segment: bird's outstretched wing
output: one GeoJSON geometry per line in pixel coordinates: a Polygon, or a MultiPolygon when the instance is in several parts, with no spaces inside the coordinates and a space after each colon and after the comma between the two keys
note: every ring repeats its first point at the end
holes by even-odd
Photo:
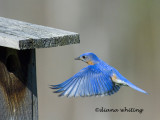
{"type": "Polygon", "coordinates": [[[70,97],[74,96],[75,97],[80,96],[84,97],[85,96],[107,95],[110,95],[116,92],[120,89],[120,85],[117,85],[112,82],[111,78],[108,74],[104,74],[98,67],[94,65],[91,65],[84,68],[79,72],[69,79],[60,84],[56,85],[51,85],[51,88],[54,89],[59,89],[54,92],[57,93],[62,93],[58,96],[65,96],[70,97]]]}

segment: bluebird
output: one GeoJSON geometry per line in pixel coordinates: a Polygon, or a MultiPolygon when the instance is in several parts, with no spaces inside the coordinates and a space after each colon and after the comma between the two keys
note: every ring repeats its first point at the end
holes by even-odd
{"type": "Polygon", "coordinates": [[[115,93],[119,90],[121,86],[128,86],[138,91],[143,93],[148,94],[147,92],[141,89],[133,84],[124,77],[113,67],[109,65],[96,56],[94,53],[85,53],[81,55],[78,57],[74,59],[76,60],[80,60],[88,64],[88,66],[82,69],[72,77],[69,79],[60,84],[56,85],[51,85],[51,88],[57,90],[53,92],[56,93],[60,93],[59,96],[65,96],[70,97],[74,96],[75,97],[79,96],[83,97],[88,96],[104,96],[111,95],[115,93]]]}

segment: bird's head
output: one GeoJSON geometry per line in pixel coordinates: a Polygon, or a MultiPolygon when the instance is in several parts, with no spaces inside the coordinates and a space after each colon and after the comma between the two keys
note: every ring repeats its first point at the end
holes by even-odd
{"type": "Polygon", "coordinates": [[[85,53],[83,54],[78,57],[74,59],[77,60],[81,60],[85,62],[90,65],[93,65],[98,63],[99,62],[99,58],[93,53],[85,53]]]}

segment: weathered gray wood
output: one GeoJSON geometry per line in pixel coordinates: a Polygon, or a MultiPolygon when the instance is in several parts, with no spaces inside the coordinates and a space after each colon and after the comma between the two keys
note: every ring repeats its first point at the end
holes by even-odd
{"type": "Polygon", "coordinates": [[[79,37],[80,36],[76,33],[66,31],[58,29],[47,27],[39,25],[32,24],[24,22],[6,18],[0,17],[0,46],[11,47],[9,48],[20,49],[27,49],[40,48],[53,47],[66,45],[79,43],[80,42],[79,37]]]}
{"type": "Polygon", "coordinates": [[[9,48],[1,47],[0,48],[0,53],[1,51],[0,58],[0,120],[38,120],[38,100],[37,93],[36,74],[35,51],[35,49],[25,50],[17,50],[9,48]]]}
{"type": "Polygon", "coordinates": [[[48,27],[32,24],[20,21],[0,17],[0,74],[0,120],[38,120],[38,99],[37,94],[36,71],[36,67],[35,48],[41,48],[61,46],[66,45],[80,43],[79,35],[76,33],[66,31],[48,27]]]}
{"type": "Polygon", "coordinates": [[[32,95],[32,120],[38,120],[38,101],[37,88],[36,73],[36,54],[35,49],[29,51],[31,51],[30,57],[31,59],[30,58],[30,63],[28,67],[28,80],[30,83],[31,84],[27,86],[30,88],[32,95]]]}

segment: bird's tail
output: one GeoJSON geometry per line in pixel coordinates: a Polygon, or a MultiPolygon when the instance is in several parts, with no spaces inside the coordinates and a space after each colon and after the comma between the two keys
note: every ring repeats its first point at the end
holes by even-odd
{"type": "Polygon", "coordinates": [[[135,85],[132,83],[128,81],[125,83],[130,87],[138,91],[148,95],[148,93],[135,85]]]}

